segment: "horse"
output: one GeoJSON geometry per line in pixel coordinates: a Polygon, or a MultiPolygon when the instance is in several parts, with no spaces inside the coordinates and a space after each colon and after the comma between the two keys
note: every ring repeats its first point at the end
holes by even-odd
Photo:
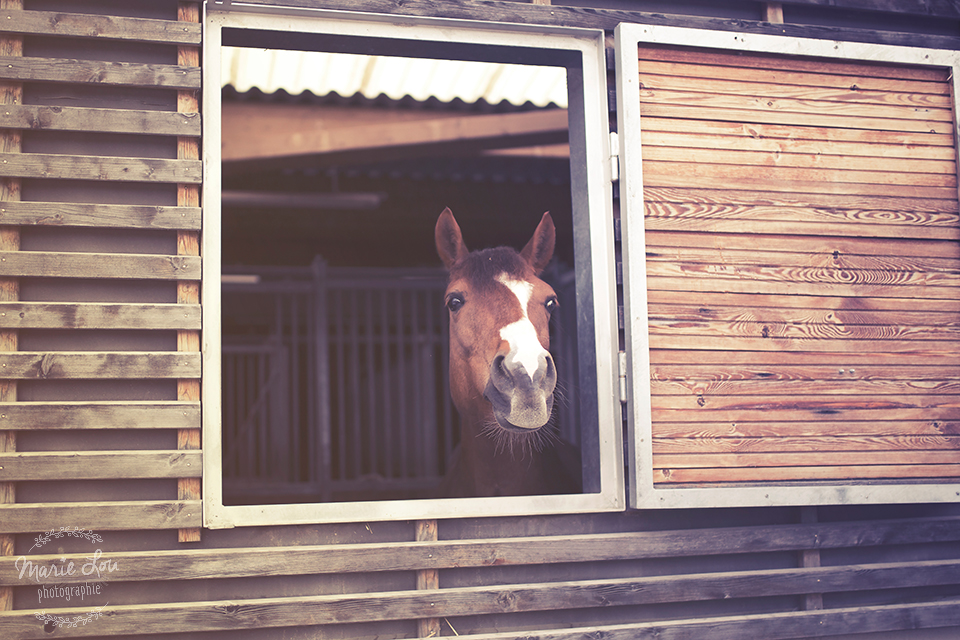
{"type": "Polygon", "coordinates": [[[551,259],[555,244],[555,227],[549,212],[544,214],[531,239],[519,253],[513,248],[499,247],[470,252],[463,241],[461,230],[449,208],[440,213],[435,229],[436,249],[449,275],[444,301],[449,317],[449,383],[452,399],[461,419],[461,435],[458,453],[444,481],[446,497],[536,495],[581,492],[580,455],[573,446],[560,440],[550,423],[557,382],[556,366],[549,350],[549,319],[560,304],[552,287],[538,277],[551,259]]]}

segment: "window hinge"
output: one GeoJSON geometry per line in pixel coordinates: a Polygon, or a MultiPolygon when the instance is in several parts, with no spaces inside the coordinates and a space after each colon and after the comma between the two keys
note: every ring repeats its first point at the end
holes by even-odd
{"type": "Polygon", "coordinates": [[[610,132],[610,168],[611,182],[618,182],[620,177],[619,164],[619,151],[618,132],[610,132]]]}
{"type": "Polygon", "coordinates": [[[618,352],[619,368],[619,390],[620,402],[624,404],[627,403],[627,354],[623,351],[618,352]]]}

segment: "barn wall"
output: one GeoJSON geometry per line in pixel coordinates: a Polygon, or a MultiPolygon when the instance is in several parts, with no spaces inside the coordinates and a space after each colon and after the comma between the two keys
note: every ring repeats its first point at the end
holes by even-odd
{"type": "MultiPolygon", "coordinates": [[[[201,180],[189,144],[200,132],[188,100],[200,81],[178,49],[199,44],[199,28],[176,23],[180,2],[27,0],[23,13],[9,0],[0,5],[0,25],[23,35],[0,34],[3,141],[0,234],[0,345],[0,366],[6,373],[0,426],[6,426],[0,492],[0,633],[4,637],[340,638],[416,637],[425,618],[444,634],[509,637],[544,637],[796,638],[822,636],[880,638],[953,638],[960,629],[960,510],[957,505],[682,510],[582,516],[445,520],[438,523],[437,542],[415,542],[418,526],[411,522],[199,530],[200,514],[191,481],[200,465],[190,437],[200,422],[192,387],[200,372],[190,333],[198,330],[198,311],[189,294],[200,270],[188,243],[200,222],[190,188],[201,180]],[[100,578],[80,570],[53,577],[47,584],[99,587],[80,600],[39,593],[21,557],[39,566],[85,566],[94,550],[102,551],[100,578]],[[429,590],[429,574],[438,570],[440,590],[429,590]]],[[[885,12],[859,12],[855,2],[787,2],[783,10],[818,26],[762,24],[760,3],[679,3],[680,17],[662,15],[663,4],[608,2],[598,9],[499,2],[311,2],[288,0],[287,4],[606,28],[626,20],[955,47],[958,17],[947,3],[924,4],[939,16],[885,12]],[[837,31],[859,20],[871,30],[837,31]]]]}

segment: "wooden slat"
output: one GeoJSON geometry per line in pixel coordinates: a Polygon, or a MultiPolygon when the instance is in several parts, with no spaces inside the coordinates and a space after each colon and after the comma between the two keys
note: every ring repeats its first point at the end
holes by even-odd
{"type": "Polygon", "coordinates": [[[699,408],[669,408],[653,407],[652,414],[655,422],[654,433],[660,435],[659,423],[696,422],[714,423],[720,421],[736,424],[743,422],[804,422],[816,420],[828,420],[838,433],[846,426],[848,421],[880,421],[887,420],[926,421],[954,425],[960,420],[960,407],[955,403],[942,406],[914,405],[892,401],[879,401],[872,398],[862,402],[795,399],[789,398],[769,398],[767,402],[743,401],[731,407],[719,407],[715,397],[706,410],[699,408]]]}
{"type": "Polygon", "coordinates": [[[78,278],[144,279],[153,280],[185,279],[200,280],[200,258],[191,256],[112,254],[19,251],[15,252],[0,252],[0,275],[19,276],[78,278]]]}
{"type": "Polygon", "coordinates": [[[111,479],[200,477],[202,468],[200,451],[174,451],[40,452],[0,453],[0,480],[13,481],[111,479]]]}
{"type": "Polygon", "coordinates": [[[763,69],[762,58],[748,56],[746,70],[742,62],[735,66],[653,62],[645,61],[640,62],[640,78],[643,88],[740,95],[785,97],[805,101],[822,101],[861,105],[879,105],[911,110],[934,108],[950,109],[952,105],[948,83],[869,77],[857,77],[829,72],[831,67],[824,65],[822,73],[763,69]]]}
{"type": "Polygon", "coordinates": [[[32,533],[46,531],[63,526],[62,522],[70,522],[73,527],[98,531],[117,530],[155,530],[202,526],[201,501],[146,500],[133,501],[42,503],[20,503],[0,506],[0,533],[32,533]]]}
{"type": "MultiPolygon", "coordinates": [[[[215,575],[222,578],[354,573],[432,569],[619,561],[639,559],[722,555],[889,545],[944,543],[960,540],[960,520],[955,517],[931,518],[697,529],[460,540],[445,540],[426,542],[400,542],[236,548],[192,549],[104,552],[104,557],[122,567],[125,581],[203,580],[215,575]]],[[[21,583],[15,557],[0,558],[0,585],[15,585],[21,583]]],[[[60,564],[61,558],[80,563],[86,553],[68,554],[38,554],[29,557],[35,565],[60,564]]],[[[82,583],[87,577],[65,575],[59,580],[66,584],[82,583]]]]}
{"type": "MultiPolygon", "coordinates": [[[[701,313],[710,318],[712,309],[720,310],[728,305],[730,309],[743,308],[746,313],[753,309],[782,308],[784,313],[797,313],[789,310],[803,310],[807,304],[811,315],[816,316],[818,310],[832,311],[845,316],[844,321],[863,312],[869,321],[871,312],[892,313],[918,312],[931,314],[930,326],[949,324],[949,319],[960,313],[960,300],[943,300],[925,301],[914,298],[874,298],[869,300],[832,296],[808,296],[804,297],[770,294],[702,292],[696,300],[703,302],[697,309],[704,309],[701,313]]],[[[682,312],[690,307],[681,304],[690,300],[667,288],[679,278],[660,283],[662,287],[650,290],[649,297],[651,308],[668,304],[682,312]]],[[[867,321],[850,321],[851,324],[872,324],[867,321]]],[[[904,322],[904,324],[923,324],[915,322],[904,322]]],[[[682,281],[675,284],[683,285],[682,281]]]]}
{"type": "MultiPolygon", "coordinates": [[[[638,48],[638,60],[659,61],[710,66],[750,67],[751,71],[759,68],[798,73],[833,74],[866,78],[885,78],[944,84],[950,80],[950,69],[944,68],[894,64],[885,62],[875,63],[855,61],[831,60],[826,63],[820,59],[811,59],[795,56],[767,55],[760,54],[747,56],[739,53],[711,49],[708,56],[704,56],[704,50],[691,48],[664,48],[642,46],[638,48]]],[[[791,74],[783,74],[782,82],[786,82],[791,74]]]]}
{"type": "Polygon", "coordinates": [[[0,428],[11,430],[84,429],[172,429],[200,427],[200,408],[198,402],[155,401],[105,402],[21,402],[0,404],[0,428]]]}
{"type": "Polygon", "coordinates": [[[199,68],[192,68],[175,65],[151,64],[29,57],[0,56],[0,80],[35,81],[114,85],[156,88],[187,89],[199,89],[201,85],[201,76],[199,68]]]}
{"type": "MultiPolygon", "coordinates": [[[[947,135],[951,132],[951,121],[947,114],[935,113],[933,118],[927,117],[896,118],[859,118],[852,115],[827,114],[817,110],[804,111],[801,105],[777,103],[776,108],[762,109],[762,102],[746,97],[739,98],[730,96],[685,94],[681,92],[660,92],[644,91],[640,109],[641,117],[676,118],[758,124],[782,124],[787,123],[800,127],[826,127],[905,132],[917,134],[928,133],[947,135]],[[796,110],[786,112],[784,108],[796,110]]],[[[868,135],[860,139],[869,139],[868,135]]]]}
{"type": "Polygon", "coordinates": [[[199,352],[191,353],[167,352],[136,353],[130,352],[27,352],[22,351],[14,353],[0,353],[0,374],[9,379],[131,379],[200,378],[201,359],[199,352]]]}
{"type": "Polygon", "coordinates": [[[952,436],[842,436],[826,436],[707,438],[703,437],[669,438],[653,438],[653,452],[655,456],[663,454],[770,453],[809,453],[813,451],[829,451],[865,452],[886,451],[890,452],[911,451],[951,451],[954,456],[960,456],[960,435],[952,436]]]}
{"type": "Polygon", "coordinates": [[[834,222],[820,222],[785,220],[758,220],[744,219],[722,220],[707,218],[683,217],[660,218],[650,216],[645,224],[649,231],[684,231],[728,234],[739,233],[755,235],[783,235],[851,237],[867,237],[884,239],[911,238],[921,239],[926,238],[942,241],[960,241],[960,230],[956,227],[901,225],[877,225],[860,223],[834,222]]]}
{"type": "MultiPolygon", "coordinates": [[[[702,304],[652,303],[648,305],[648,318],[674,321],[710,321],[724,323],[780,323],[825,325],[824,331],[846,332],[851,327],[867,326],[880,327],[892,326],[925,330],[960,330],[960,314],[948,312],[912,311],[906,301],[903,306],[908,310],[845,309],[841,307],[829,308],[776,307],[771,301],[767,307],[735,306],[713,306],[708,303],[702,304]]],[[[729,296],[731,302],[735,302],[738,296],[729,296]]],[[[878,327],[877,331],[887,331],[878,327]]]]}
{"type": "Polygon", "coordinates": [[[757,417],[721,422],[707,420],[686,422],[658,422],[655,426],[656,437],[676,439],[701,438],[708,442],[722,438],[738,439],[748,443],[754,438],[806,438],[810,437],[881,438],[920,437],[928,439],[935,439],[960,435],[960,420],[939,420],[933,417],[924,417],[912,420],[886,420],[883,415],[860,421],[840,420],[832,421],[829,413],[807,421],[778,421],[770,414],[762,414],[757,417]]]}
{"type": "MultiPolygon", "coordinates": [[[[960,469],[957,451],[946,450],[928,451],[829,451],[817,451],[708,453],[693,454],[681,453],[662,453],[654,456],[654,466],[671,470],[709,468],[731,470],[741,468],[757,469],[764,467],[799,467],[810,468],[819,467],[856,468],[859,472],[861,467],[887,467],[894,470],[892,477],[915,477],[914,473],[936,474],[921,468],[929,466],[933,470],[950,468],[955,472],[960,469]],[[897,471],[897,466],[903,466],[905,470],[897,471]]],[[[833,477],[843,478],[843,474],[833,477]]]]}
{"type": "Polygon", "coordinates": [[[743,381],[763,381],[765,385],[774,382],[801,381],[838,381],[844,384],[859,381],[902,381],[926,384],[960,380],[960,370],[955,366],[943,366],[932,364],[928,366],[902,365],[882,359],[880,364],[870,364],[851,366],[843,365],[839,367],[822,362],[806,365],[783,364],[774,356],[769,362],[704,364],[692,362],[683,365],[652,363],[650,378],[652,383],[664,385],[669,382],[719,384],[743,381]]]}
{"type": "Polygon", "coordinates": [[[759,249],[754,251],[745,250],[690,247],[661,247],[647,244],[647,260],[651,262],[693,263],[763,266],[776,265],[786,267],[824,268],[901,272],[915,272],[920,271],[956,273],[960,271],[960,258],[919,257],[896,255],[869,255],[845,254],[837,250],[830,252],[819,252],[812,250],[803,252],[781,251],[777,247],[770,250],[759,249]]]}
{"type": "Polygon", "coordinates": [[[2,9],[0,13],[0,29],[14,33],[38,35],[50,35],[169,44],[199,44],[201,39],[200,24],[185,24],[167,20],[41,11],[2,9]]]}
{"type": "MultiPolygon", "coordinates": [[[[952,584],[960,579],[960,561],[953,560],[791,569],[785,569],[602,580],[556,582],[442,589],[425,593],[412,591],[263,598],[253,599],[109,606],[109,614],[97,620],[94,628],[78,627],[80,635],[106,635],[160,632],[194,632],[211,630],[295,626],[422,618],[433,613],[441,617],[453,617],[468,612],[475,615],[566,609],[705,601],[714,599],[803,594],[821,588],[832,593],[877,588],[893,583],[907,587],[952,584]]],[[[0,613],[0,622],[19,638],[43,638],[46,632],[31,610],[0,613]]],[[[87,613],[83,607],[48,611],[63,616],[87,613]]]]}
{"type": "MultiPolygon", "coordinates": [[[[822,341],[822,346],[813,345],[812,350],[835,351],[843,348],[845,340],[861,345],[866,341],[876,341],[873,351],[939,349],[949,348],[950,340],[955,341],[959,337],[957,327],[933,327],[890,325],[855,325],[847,326],[840,324],[789,323],[769,321],[701,322],[686,320],[649,320],[651,337],[703,336],[724,339],[766,339],[784,344],[800,342],[822,341]],[[914,345],[909,341],[918,341],[914,345]]],[[[725,348],[718,344],[717,349],[725,348]]]]}
{"type": "Polygon", "coordinates": [[[15,129],[78,131],[164,135],[199,136],[201,127],[200,114],[136,110],[24,105],[8,105],[0,111],[0,127],[15,129]]]}
{"type": "Polygon", "coordinates": [[[910,380],[867,380],[857,379],[852,377],[850,379],[818,380],[764,380],[757,378],[743,380],[710,382],[700,381],[677,381],[669,382],[650,380],[651,392],[655,395],[729,395],[748,396],[753,394],[764,395],[782,394],[787,395],[875,395],[879,398],[885,395],[904,395],[921,393],[935,395],[960,394],[960,378],[943,378],[935,380],[914,381],[910,380]]]}
{"type": "Polygon", "coordinates": [[[185,305],[169,303],[147,304],[125,303],[54,303],[32,302],[0,302],[0,328],[21,329],[27,328],[40,329],[200,329],[201,311],[199,305],[185,305]]]}
{"type": "Polygon", "coordinates": [[[129,205],[41,202],[20,202],[0,202],[0,223],[30,226],[64,226],[159,229],[199,229],[201,222],[201,209],[197,207],[175,207],[144,205],[129,205]]]}
{"type": "Polygon", "coordinates": [[[796,281],[783,277],[783,270],[772,269],[764,273],[762,269],[746,274],[751,279],[740,279],[732,277],[668,277],[649,275],[649,288],[666,291],[706,292],[789,295],[835,296],[859,298],[863,297],[909,299],[917,300],[917,309],[936,306],[936,300],[957,301],[957,291],[955,286],[880,284],[865,283],[859,284],[843,284],[826,280],[822,282],[796,281]]]}
{"type": "Polygon", "coordinates": [[[651,362],[655,364],[714,364],[755,366],[759,364],[835,366],[846,371],[853,365],[880,364],[915,365],[960,368],[960,352],[953,350],[944,352],[922,351],[899,353],[870,351],[850,351],[846,353],[802,352],[784,353],[777,355],[761,352],[741,351],[735,352],[715,351],[708,348],[703,350],[688,349],[683,351],[651,349],[650,354],[651,362]]]}
{"type": "Polygon", "coordinates": [[[151,158],[136,158],[97,156],[80,156],[45,154],[18,154],[2,153],[0,157],[0,175],[25,178],[46,178],[148,182],[175,182],[198,183],[202,180],[202,163],[197,160],[178,160],[151,158]]]}
{"type": "Polygon", "coordinates": [[[940,483],[955,483],[960,476],[960,464],[953,464],[908,466],[901,463],[894,463],[890,465],[862,466],[847,464],[840,466],[764,467],[731,468],[727,467],[687,469],[656,468],[652,471],[654,484],[727,484],[756,482],[765,483],[798,482],[832,482],[846,484],[867,480],[923,480],[940,483]]]}

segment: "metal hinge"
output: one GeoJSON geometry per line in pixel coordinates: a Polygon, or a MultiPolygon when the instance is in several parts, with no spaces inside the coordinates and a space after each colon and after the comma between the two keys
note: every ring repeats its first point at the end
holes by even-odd
{"type": "Polygon", "coordinates": [[[611,182],[619,181],[620,177],[619,156],[619,151],[618,132],[610,132],[610,168],[611,182]]]}
{"type": "Polygon", "coordinates": [[[619,370],[619,394],[621,404],[627,404],[627,378],[628,374],[627,359],[627,354],[623,351],[618,352],[619,370]]]}

